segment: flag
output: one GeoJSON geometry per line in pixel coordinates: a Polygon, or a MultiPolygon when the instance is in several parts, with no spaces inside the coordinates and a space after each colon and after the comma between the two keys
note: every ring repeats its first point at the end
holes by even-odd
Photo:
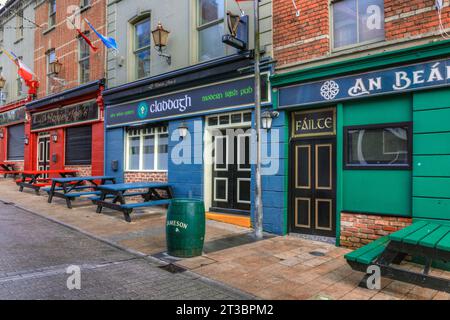
{"type": "Polygon", "coordinates": [[[13,52],[6,50],[5,49],[5,54],[7,55],[9,59],[15,63],[18,68],[18,73],[21,78],[27,83],[31,83],[33,79],[33,75],[35,78],[36,76],[30,68],[24,64],[22,60],[17,57],[13,52]]]}
{"type": "Polygon", "coordinates": [[[91,41],[80,29],[76,27],[74,23],[68,19],[68,20],[73,27],[75,28],[78,33],[85,41],[90,47],[95,53],[98,49],[98,48],[93,45],[91,41]]]}
{"type": "Polygon", "coordinates": [[[84,19],[89,26],[100,39],[107,48],[112,49],[116,51],[118,51],[118,47],[116,42],[113,38],[105,36],[101,34],[93,27],[89,21],[86,18],[84,19]]]}

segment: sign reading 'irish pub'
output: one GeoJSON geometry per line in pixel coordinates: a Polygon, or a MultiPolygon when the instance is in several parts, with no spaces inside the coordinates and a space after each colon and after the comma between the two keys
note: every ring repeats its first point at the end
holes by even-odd
{"type": "MultiPolygon", "coordinates": [[[[241,106],[251,106],[254,102],[254,77],[247,77],[235,80],[198,87],[187,90],[171,93],[147,99],[129,103],[111,106],[107,106],[105,114],[105,121],[107,126],[121,125],[148,120],[164,119],[170,117],[194,114],[210,110],[224,109],[241,106]]],[[[262,101],[268,101],[267,75],[262,75],[262,101]]]]}
{"type": "Polygon", "coordinates": [[[285,108],[291,106],[310,105],[320,103],[332,102],[357,98],[366,97],[398,92],[403,92],[440,86],[450,85],[450,60],[440,60],[431,62],[418,64],[354,75],[297,85],[279,89],[279,108],[285,108]]]}
{"type": "Polygon", "coordinates": [[[32,114],[31,130],[37,130],[72,124],[77,123],[98,120],[99,116],[98,107],[96,101],[93,101],[77,105],[67,106],[60,108],[42,112],[32,114]]]}

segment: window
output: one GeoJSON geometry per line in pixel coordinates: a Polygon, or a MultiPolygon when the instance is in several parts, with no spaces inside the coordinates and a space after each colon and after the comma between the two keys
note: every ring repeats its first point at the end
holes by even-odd
{"type": "Polygon", "coordinates": [[[92,128],[89,124],[89,126],[85,126],[69,128],[66,129],[65,161],[66,165],[91,165],[92,143],[92,128]]]}
{"type": "Polygon", "coordinates": [[[91,2],[90,0],[81,0],[80,7],[83,8],[90,6],[91,2]]]}
{"type": "Polygon", "coordinates": [[[395,124],[372,125],[368,126],[350,127],[345,127],[345,168],[349,169],[353,168],[357,169],[372,168],[386,168],[409,169],[411,165],[411,129],[409,123],[397,123],[395,124]]]}
{"type": "Polygon", "coordinates": [[[16,40],[19,40],[23,38],[24,34],[24,24],[23,11],[18,11],[16,15],[16,40]]]}
{"type": "Polygon", "coordinates": [[[49,0],[49,28],[53,27],[56,23],[56,0],[49,0]]]}
{"type": "Polygon", "coordinates": [[[134,33],[135,37],[134,42],[134,53],[136,69],[136,78],[138,79],[150,76],[150,65],[151,43],[151,35],[150,16],[134,24],[134,33]]]}
{"type": "Polygon", "coordinates": [[[384,40],[384,0],[337,0],[332,4],[333,20],[333,30],[334,48],[341,48],[354,45],[384,40]]]}
{"type": "Polygon", "coordinates": [[[90,48],[86,41],[82,38],[80,36],[79,41],[79,74],[80,84],[83,84],[89,82],[90,78],[90,48]]]}
{"type": "Polygon", "coordinates": [[[50,91],[51,85],[51,77],[52,75],[50,65],[51,63],[56,61],[56,53],[54,49],[50,49],[47,53],[47,93],[51,92],[50,91]]]}
{"type": "Polygon", "coordinates": [[[198,24],[197,28],[198,34],[198,53],[200,62],[220,57],[225,55],[225,46],[222,42],[222,37],[224,33],[224,0],[199,0],[198,24]]]}
{"type": "Polygon", "coordinates": [[[7,153],[8,160],[24,160],[24,124],[18,124],[20,125],[8,126],[8,138],[7,142],[8,146],[7,153]]]}
{"type": "Polygon", "coordinates": [[[158,170],[165,171],[168,167],[168,134],[167,127],[161,127],[157,128],[150,128],[133,130],[129,130],[127,134],[127,159],[126,168],[130,171],[154,171],[158,170]]]}
{"type": "Polygon", "coordinates": [[[17,81],[17,95],[18,97],[22,96],[23,92],[23,85],[22,78],[20,77],[18,77],[16,81],[17,81]]]}

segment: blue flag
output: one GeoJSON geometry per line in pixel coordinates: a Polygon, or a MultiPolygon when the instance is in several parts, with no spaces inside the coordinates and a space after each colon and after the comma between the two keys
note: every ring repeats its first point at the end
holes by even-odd
{"type": "Polygon", "coordinates": [[[118,51],[118,47],[116,42],[114,38],[104,36],[97,31],[85,17],[85,20],[86,22],[96,35],[97,35],[107,48],[112,49],[116,51],[118,51]]]}

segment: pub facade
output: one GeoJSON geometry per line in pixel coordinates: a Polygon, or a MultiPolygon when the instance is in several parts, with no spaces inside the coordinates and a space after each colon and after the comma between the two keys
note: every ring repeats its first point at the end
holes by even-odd
{"type": "MultiPolygon", "coordinates": [[[[411,7],[403,8],[411,15],[407,20],[419,22],[414,29],[404,19],[393,14],[404,5],[394,1],[372,1],[373,16],[358,15],[365,10],[364,5],[356,11],[351,10],[354,1],[344,0],[333,2],[323,1],[315,2],[314,13],[330,21],[330,28],[322,28],[325,23],[320,19],[308,19],[312,11],[303,11],[303,18],[290,23],[290,34],[295,27],[303,31],[306,23],[315,24],[323,37],[306,30],[301,35],[303,40],[291,39],[275,34],[275,57],[278,62],[275,74],[271,79],[273,102],[276,109],[286,120],[285,133],[287,143],[284,147],[286,174],[284,181],[284,213],[278,220],[285,232],[314,237],[352,248],[356,248],[422,219],[449,222],[450,130],[448,119],[450,108],[450,42],[441,38],[435,11],[415,12],[411,7]],[[359,30],[353,30],[349,21],[360,21],[359,30]],[[295,56],[289,53],[293,48],[302,54],[295,56]],[[414,32],[417,37],[409,37],[414,32]],[[429,24],[422,23],[426,18],[429,24]]],[[[289,1],[279,0],[274,12],[275,17],[286,14],[280,3],[289,1]]],[[[281,31],[288,22],[274,18],[276,30],[281,31]]],[[[450,22],[447,10],[442,21],[450,22]]]]}

